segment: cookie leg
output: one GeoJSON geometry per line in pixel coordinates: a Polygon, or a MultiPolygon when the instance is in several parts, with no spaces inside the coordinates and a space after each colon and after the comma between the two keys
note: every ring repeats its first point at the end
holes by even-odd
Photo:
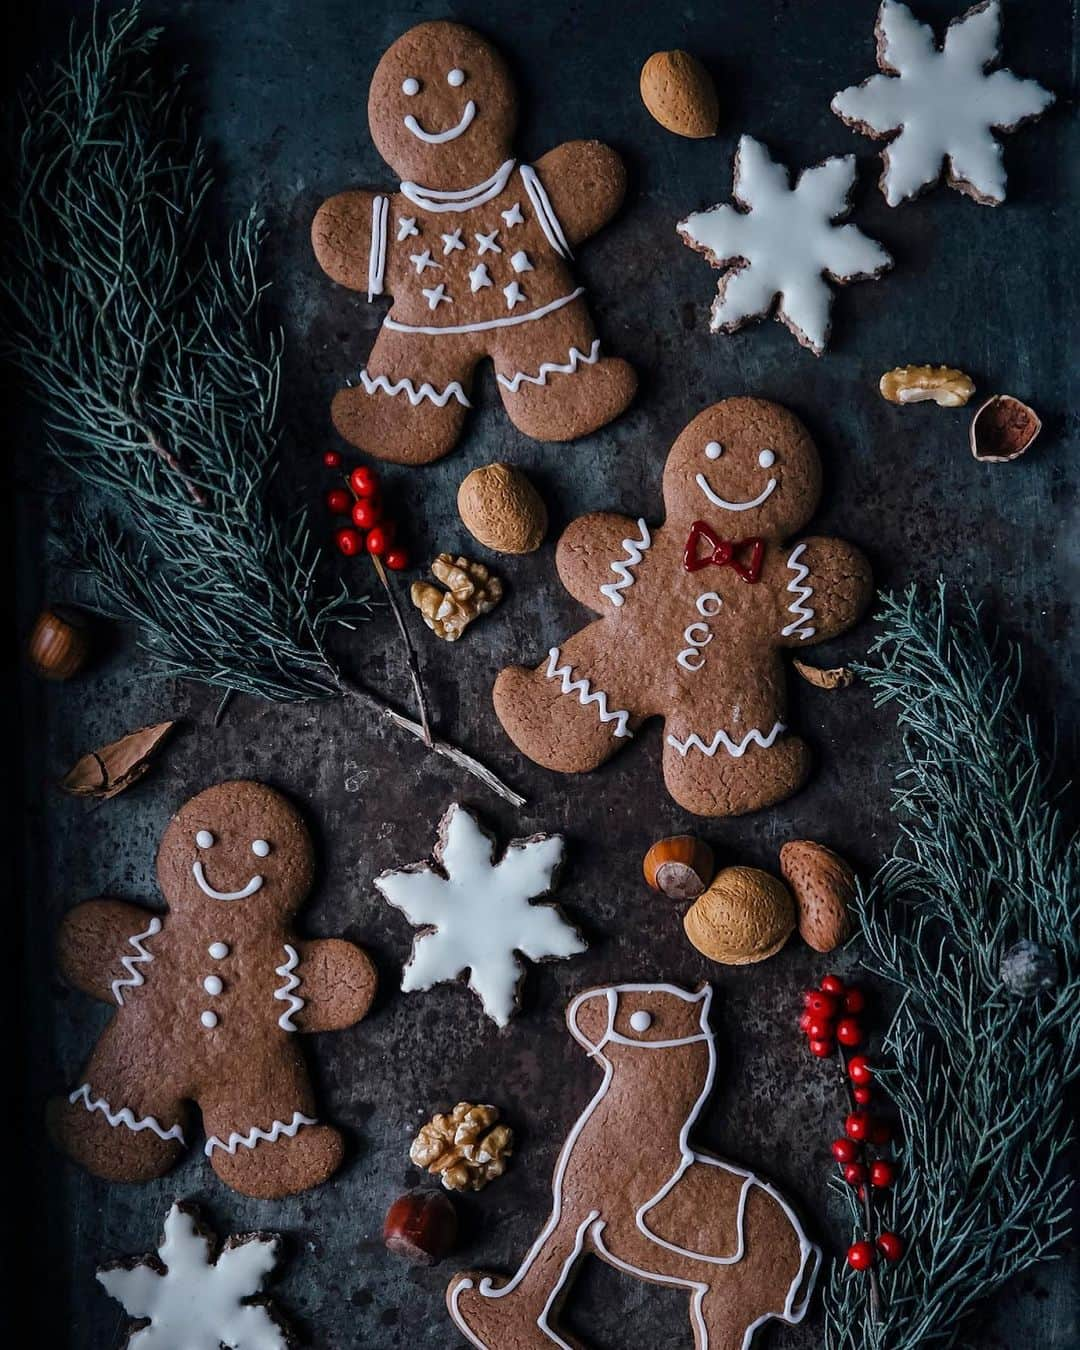
{"type": "Polygon", "coordinates": [[[583,298],[536,321],[501,330],[493,337],[491,350],[499,391],[509,417],[524,434],[541,441],[569,441],[593,432],[619,416],[631,402],[637,389],[637,377],[627,361],[604,354],[583,298]]]}
{"type": "Polygon", "coordinates": [[[382,329],[355,384],[336,393],[331,406],[332,421],[339,434],[349,443],[382,460],[412,465],[427,464],[447,454],[458,441],[470,403],[472,378],[477,358],[470,335],[427,336],[382,329]]]}
{"type": "Polygon", "coordinates": [[[663,764],[665,781],[670,794],[685,809],[698,815],[720,817],[741,815],[773,805],[796,792],[806,782],[812,761],[809,749],[803,739],[774,730],[776,723],[765,729],[742,729],[731,733],[718,729],[697,732],[669,717],[665,729],[663,764]]]}
{"type": "Polygon", "coordinates": [[[594,769],[631,741],[637,716],[629,683],[634,673],[624,671],[618,663],[618,654],[598,642],[600,626],[597,622],[551,650],[546,661],[534,670],[511,666],[500,672],[493,690],[494,708],[505,730],[520,750],[536,763],[559,772],[584,772],[594,769]]]}
{"type": "MultiPolygon", "coordinates": [[[[89,1172],[108,1181],[145,1182],[169,1172],[186,1148],[188,1113],[183,1103],[166,1091],[155,1093],[145,1089],[131,1096],[105,1074],[89,1076],[67,1096],[51,1099],[46,1110],[46,1125],[50,1137],[59,1149],[89,1172]]],[[[153,1070],[146,1066],[148,1078],[153,1070]]]]}

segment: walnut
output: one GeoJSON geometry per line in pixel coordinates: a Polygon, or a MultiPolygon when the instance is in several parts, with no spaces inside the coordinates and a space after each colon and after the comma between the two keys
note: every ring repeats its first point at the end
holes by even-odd
{"type": "Polygon", "coordinates": [[[502,583],[481,563],[443,553],[432,562],[431,570],[434,576],[447,587],[446,592],[427,582],[414,582],[409,593],[413,603],[419,610],[426,624],[439,637],[447,641],[456,641],[475,618],[490,611],[502,597],[502,583]]]}
{"type": "Polygon", "coordinates": [[[443,1186],[452,1190],[478,1190],[505,1171],[506,1161],[512,1152],[513,1135],[509,1126],[498,1124],[499,1112],[497,1107],[459,1102],[449,1114],[437,1114],[421,1128],[410,1148],[410,1158],[413,1163],[441,1177],[443,1186]]]}
{"type": "Polygon", "coordinates": [[[970,377],[962,371],[944,366],[906,366],[893,369],[882,376],[879,383],[880,392],[886,400],[900,404],[933,400],[941,407],[960,407],[967,403],[976,388],[970,377]]]}

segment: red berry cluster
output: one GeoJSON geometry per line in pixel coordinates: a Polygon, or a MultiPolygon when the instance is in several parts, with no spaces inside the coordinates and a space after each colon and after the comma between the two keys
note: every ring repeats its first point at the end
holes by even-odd
{"type": "MultiPolygon", "coordinates": [[[[896,1165],[885,1157],[867,1158],[869,1147],[885,1147],[893,1136],[889,1123],[873,1113],[873,1072],[867,1055],[847,1053],[863,1043],[864,1034],[860,1018],[867,1004],[862,990],[847,986],[833,973],[823,977],[817,989],[805,991],[799,1026],[806,1036],[811,1054],[824,1059],[837,1053],[852,1106],[844,1121],[844,1137],[834,1140],[830,1149],[846,1183],[854,1187],[864,1210],[867,1228],[871,1228],[874,1195],[891,1187],[896,1179],[896,1165]]],[[[874,1243],[859,1240],[849,1247],[846,1260],[856,1270],[867,1270],[876,1262],[876,1249],[887,1262],[899,1260],[904,1251],[902,1240],[892,1232],[882,1232],[874,1243]]]]}
{"type": "MultiPolygon", "coordinates": [[[[344,486],[330,489],[326,495],[326,507],[335,516],[349,516],[352,522],[337,529],[334,537],[337,548],[346,557],[356,556],[364,552],[382,559],[387,567],[396,571],[404,570],[409,564],[408,552],[402,547],[393,544],[397,523],[384,512],[376,471],[364,465],[352,470],[344,479],[344,486]]],[[[341,455],[335,451],[327,451],[323,457],[324,464],[331,469],[341,468],[341,455]]]]}

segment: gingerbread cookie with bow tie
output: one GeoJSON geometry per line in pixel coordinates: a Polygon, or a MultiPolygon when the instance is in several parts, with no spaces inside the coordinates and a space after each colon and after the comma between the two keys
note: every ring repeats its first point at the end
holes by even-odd
{"type": "Polygon", "coordinates": [[[597,141],[568,141],[529,165],[513,156],[516,100],[510,73],[496,50],[475,32],[455,23],[429,22],[410,29],[386,51],[374,72],[368,102],[369,127],[375,147],[401,180],[397,191],[346,191],[322,203],[312,225],[312,242],[317,262],[333,280],[372,299],[389,294],[394,301],[356,383],[338,392],[330,410],[335,427],[347,441],[379,458],[409,464],[426,464],[446,454],[457,443],[471,400],[475,368],[482,359],[491,358],[502,403],[517,428],[539,441],[565,441],[590,433],[620,415],[634,396],[637,379],[627,362],[603,353],[585,298],[569,267],[574,248],[600,229],[616,213],[625,192],[625,171],[617,153],[597,141]]]}
{"type": "Polygon", "coordinates": [[[820,503],[822,465],[811,437],[797,417],[776,404],[753,398],[731,398],[707,408],[683,430],[669,453],[662,480],[666,520],[660,527],[603,512],[573,521],[559,540],[555,563],[569,593],[601,616],[556,647],[536,670],[513,667],[501,671],[494,688],[495,711],[515,744],[534,761],[560,772],[592,771],[633,739],[636,730],[651,717],[664,718],[663,765],[667,790],[686,810],[705,816],[737,815],[777,803],[801,787],[811,766],[809,748],[788,727],[784,651],[825,641],[853,627],[873,595],[870,567],[858,549],[840,539],[799,536],[820,503]]]}

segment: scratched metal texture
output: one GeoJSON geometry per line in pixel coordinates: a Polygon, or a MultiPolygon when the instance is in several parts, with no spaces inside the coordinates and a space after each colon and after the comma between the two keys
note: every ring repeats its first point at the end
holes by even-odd
{"type": "MultiPolygon", "coordinates": [[[[876,190],[877,151],[828,112],[831,94],[873,71],[872,1],[561,4],[263,0],[151,2],[146,12],[167,23],[166,47],[191,65],[191,93],[223,169],[225,214],[258,200],[270,223],[271,304],[287,331],[285,483],[319,507],[330,395],[363,362],[381,310],[329,283],[309,256],[308,222],[321,199],[345,187],[390,182],[365,130],[367,83],[381,51],[415,21],[448,14],[484,29],[506,53],[521,85],[520,154],[531,159],[566,139],[597,136],[618,148],[630,168],[629,199],[617,220],[579,253],[605,347],[634,361],[642,386],[633,410],[602,432],[570,446],[526,441],[502,415],[489,370],[459,450],[423,471],[385,470],[418,560],[444,549],[477,552],[456,516],[455,489],[468,469],[505,458],[532,474],[552,510],[551,538],[535,556],[492,561],[509,586],[505,603],[453,647],[413,625],[438,723],[529,796],[518,812],[390,728],[343,704],[279,707],[238,699],[215,731],[211,691],[149,678],[131,642],[120,640],[86,676],[59,688],[23,677],[18,708],[25,748],[19,888],[23,928],[17,1024],[23,1051],[21,1172],[35,1200],[18,1222],[25,1257],[47,1296],[33,1299],[38,1343],[97,1350],[121,1345],[122,1312],[93,1281],[99,1260],[154,1248],[164,1212],[176,1196],[198,1201],[221,1232],[275,1229],[287,1238],[277,1297],[308,1343],[324,1347],[458,1344],[443,1308],[444,1283],[458,1264],[512,1271],[546,1216],[554,1155],[597,1080],[562,1023],[567,998],[589,984],[629,979],[712,980],[721,1071],[700,1139],[778,1181],[834,1252],[844,1240],[840,1213],[827,1191],[828,1147],[842,1109],[832,1077],[805,1054],[793,1025],[799,990],[831,966],[854,971],[857,947],[826,963],[796,941],[762,966],[730,970],[706,963],[685,943],[677,910],[642,886],[639,861],[651,840],[667,833],[698,829],[723,861],[771,866],[789,837],[820,838],[872,870],[893,835],[887,801],[898,746],[891,714],[873,711],[865,688],[831,695],[796,686],[793,711],[818,755],[813,782],[793,800],[743,820],[697,823],[662,792],[656,725],[596,775],[564,779],[524,762],[491,713],[489,686],[504,663],[535,660],[585,618],[555,579],[552,542],[568,519],[600,507],[658,518],[660,471],[670,442],[697,410],[725,394],[764,394],[797,410],[821,444],[828,486],[815,529],[843,533],[867,550],[883,587],[945,577],[972,587],[1024,646],[1032,706],[1058,716],[1066,747],[1076,729],[1076,165],[1080,156],[1066,107],[1076,34],[1069,3],[1007,4],[1008,63],[1063,97],[1044,122],[1008,138],[1009,204],[993,211],[943,189],[892,212],[876,190]],[[49,948],[65,908],[95,893],[154,901],[153,856],[168,814],[193,792],[230,775],[268,779],[303,804],[319,842],[321,880],[300,924],[307,934],[346,934],[375,955],[383,985],[373,1013],[355,1030],[311,1039],[324,1114],[348,1132],[347,1165],[321,1190],[275,1204],[244,1199],[218,1184],[197,1148],[174,1174],[145,1187],[109,1186],[79,1173],[49,1150],[40,1127],[44,1098],[72,1081],[109,1011],[60,985],[49,948]],[[474,804],[506,838],[562,830],[570,849],[560,900],[591,941],[584,958],[529,970],[521,1015],[499,1034],[463,987],[404,997],[395,989],[412,930],[371,888],[375,872],[427,856],[441,811],[454,798],[474,804]],[[723,338],[706,329],[717,274],[676,239],[676,219],[730,195],[733,144],[745,129],[794,166],[853,151],[860,163],[855,220],[896,256],[890,277],[837,292],[831,350],[817,360],[772,320],[723,338]],[[458,1257],[434,1270],[415,1271],[384,1253],[378,1233],[388,1202],[420,1179],[406,1152],[417,1124],[460,1098],[498,1102],[518,1139],[509,1174],[460,1206],[466,1234],[458,1257]],[[1042,442],[1020,463],[980,467],[966,449],[968,413],[887,406],[875,391],[881,371],[907,361],[948,361],[973,373],[979,395],[1008,390],[1035,403],[1045,421],[1042,442]],[[79,753],[132,727],[174,715],[186,724],[144,784],[95,810],[57,794],[54,779],[79,753]],[[716,140],[680,141],[651,121],[637,97],[638,70],[653,49],[689,47],[717,77],[723,117],[716,140]]],[[[571,1304],[570,1325],[596,1347],[690,1346],[686,1298],[588,1263],[571,1304]]],[[[1063,1347],[1077,1342],[1075,1282],[1062,1262],[1031,1271],[987,1310],[970,1344],[1063,1347]]],[[[57,503],[38,487],[32,422],[17,514],[22,624],[70,587],[41,544],[57,503]]],[[[346,666],[405,707],[410,698],[400,650],[385,612],[344,646],[346,666]]],[[[26,14],[28,56],[60,44],[68,6],[49,0],[26,14]]],[[[837,663],[862,653],[874,630],[870,622],[814,658],[837,663]]],[[[776,1345],[810,1348],[822,1340],[818,1311],[800,1328],[773,1331],[776,1345]]],[[[612,1150],[648,1148],[630,1120],[612,1150]]],[[[924,0],[922,14],[943,23],[955,6],[924,0]]],[[[347,565],[349,586],[368,588],[364,566],[347,565]]]]}

